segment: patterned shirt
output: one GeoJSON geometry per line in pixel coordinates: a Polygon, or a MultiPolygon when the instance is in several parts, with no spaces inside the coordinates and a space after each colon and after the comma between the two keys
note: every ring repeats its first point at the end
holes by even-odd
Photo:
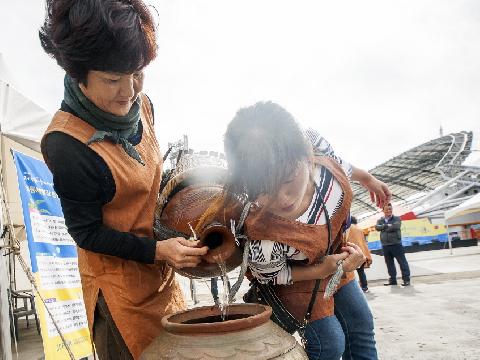
{"type": "MultiPolygon", "coordinates": [[[[260,283],[283,284],[292,284],[291,267],[288,260],[306,260],[306,255],[291,246],[270,240],[251,240],[249,248],[249,267],[252,274],[260,283]]],[[[324,199],[329,218],[332,218],[341,205],[344,195],[343,191],[340,185],[329,170],[321,166],[317,166],[315,169],[314,179],[316,186],[312,200],[306,212],[300,216],[297,220],[303,223],[321,225],[326,223],[325,214],[320,199],[324,199]]],[[[352,173],[352,168],[350,164],[344,161],[335,154],[331,146],[326,139],[313,129],[306,129],[306,135],[312,144],[315,155],[320,155],[329,156],[340,164],[349,179],[352,173]]]]}

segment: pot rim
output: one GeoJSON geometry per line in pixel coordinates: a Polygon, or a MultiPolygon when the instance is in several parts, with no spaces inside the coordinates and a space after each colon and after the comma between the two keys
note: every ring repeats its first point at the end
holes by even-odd
{"type": "MultiPolygon", "coordinates": [[[[235,236],[228,227],[218,222],[214,221],[206,226],[203,230],[201,236],[199,246],[205,245],[205,240],[212,232],[216,232],[222,235],[224,239],[221,244],[217,247],[209,250],[206,255],[202,255],[202,259],[209,263],[217,265],[219,259],[225,262],[227,262],[232,259],[234,259],[234,253],[239,251],[238,245],[236,247],[235,236]]],[[[236,260],[235,267],[240,266],[241,261],[236,260]]]]}
{"type": "Polygon", "coordinates": [[[222,315],[222,313],[218,306],[207,306],[190,309],[164,316],[161,321],[162,326],[165,331],[175,334],[201,334],[224,333],[246,330],[256,327],[268,322],[272,313],[272,309],[268,306],[261,304],[242,303],[240,304],[229,304],[228,315],[251,315],[244,318],[232,320],[228,320],[223,322],[207,323],[185,324],[186,321],[212,316],[222,315]]]}

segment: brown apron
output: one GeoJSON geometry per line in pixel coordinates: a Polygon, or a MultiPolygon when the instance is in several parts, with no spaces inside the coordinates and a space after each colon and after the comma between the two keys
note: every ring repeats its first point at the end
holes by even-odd
{"type": "Polygon", "coordinates": [[[367,242],[365,240],[365,236],[362,230],[356,224],[352,224],[349,229],[347,237],[347,241],[354,243],[360,247],[362,251],[366,258],[364,265],[365,269],[370,267],[372,263],[372,259],[370,251],[369,251],[367,242]]]}
{"type": "MultiPolygon", "coordinates": [[[[175,279],[173,270],[164,261],[153,264],[145,264],[112,256],[104,255],[77,248],[80,275],[82,282],[83,294],[90,331],[92,336],[94,316],[99,290],[103,294],[114,321],[134,358],[138,359],[142,352],[161,331],[161,319],[164,315],[185,309],[184,295],[175,279]]],[[[153,238],[153,227],[154,211],[158,194],[162,168],[162,159],[153,126],[153,119],[148,98],[142,94],[141,119],[143,127],[142,140],[135,147],[145,163],[145,167],[125,153],[121,145],[106,141],[98,142],[88,145],[94,151],[104,160],[111,172],[115,183],[116,191],[112,200],[103,207],[103,225],[122,232],[130,232],[138,236],[153,238]]],[[[79,118],[67,112],[58,111],[54,116],[44,136],[56,131],[65,133],[85,144],[95,132],[94,128],[79,118]]]]}
{"type": "MultiPolygon", "coordinates": [[[[253,207],[245,222],[244,229],[247,236],[253,240],[262,240],[266,239],[282,243],[293,247],[307,256],[309,265],[317,263],[326,254],[328,243],[328,229],[326,224],[322,225],[305,224],[300,222],[279,217],[253,207]]],[[[343,228],[349,213],[353,195],[348,179],[340,165],[334,160],[325,156],[316,156],[315,163],[328,169],[341,186],[344,194],[341,205],[331,219],[331,232],[333,241],[332,248],[335,253],[341,252],[341,246],[345,242],[343,228]]],[[[299,321],[303,321],[316,280],[294,282],[290,285],[275,285],[275,292],[285,306],[299,321]]],[[[333,315],[334,311],[333,297],[326,299],[322,298],[330,276],[322,281],[311,316],[312,321],[333,315]]],[[[350,272],[342,280],[340,287],[354,279],[354,274],[350,272]]]]}

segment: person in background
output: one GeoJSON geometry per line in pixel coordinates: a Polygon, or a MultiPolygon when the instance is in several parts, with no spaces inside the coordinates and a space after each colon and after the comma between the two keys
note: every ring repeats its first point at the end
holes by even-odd
{"type": "Polygon", "coordinates": [[[162,316],[185,309],[184,298],[170,265],[178,268],[195,266],[209,249],[197,247],[198,242],[179,238],[156,241],[153,237],[153,222],[162,171],[162,158],[154,130],[154,110],[149,98],[142,92],[145,67],[155,58],[157,49],[154,23],[147,6],[140,0],[47,0],[47,15],[40,32],[41,47],[66,71],[64,82],[64,98],[41,142],[42,154],[53,175],[54,187],[60,199],[68,231],[78,246],[78,262],[89,329],[99,359],[138,359],[145,348],[160,334],[162,316]]]}
{"type": "Polygon", "coordinates": [[[397,285],[397,281],[396,277],[397,273],[394,261],[396,259],[400,267],[403,281],[402,286],[410,286],[410,271],[408,261],[407,261],[402,243],[401,230],[401,218],[393,215],[391,203],[387,203],[383,208],[384,216],[379,219],[375,227],[380,233],[380,238],[383,250],[385,262],[388,270],[389,278],[388,282],[384,284],[386,286],[397,285]]]}
{"type": "Polygon", "coordinates": [[[470,228],[470,238],[472,239],[476,239],[477,237],[477,233],[474,227],[472,225],[470,228]]]}
{"type": "Polygon", "coordinates": [[[362,229],[357,226],[357,219],[353,216],[351,216],[351,225],[348,234],[347,239],[351,242],[357,244],[361,249],[366,258],[365,262],[357,269],[357,273],[359,277],[359,282],[363,292],[365,293],[368,292],[368,284],[366,275],[364,269],[370,267],[372,263],[372,259],[371,254],[368,248],[368,244],[362,229]]]}

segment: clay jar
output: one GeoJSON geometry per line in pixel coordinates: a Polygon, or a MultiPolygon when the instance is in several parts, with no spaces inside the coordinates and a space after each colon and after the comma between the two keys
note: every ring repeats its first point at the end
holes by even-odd
{"type": "MultiPolygon", "coordinates": [[[[222,275],[218,262],[224,262],[227,272],[233,270],[242,263],[242,253],[236,244],[235,239],[230,227],[230,219],[238,221],[240,208],[223,209],[220,205],[214,219],[207,224],[203,225],[198,234],[195,234],[200,241],[200,246],[207,245],[209,249],[208,253],[202,257],[202,262],[194,268],[175,269],[178,273],[191,278],[210,278],[222,275]]],[[[159,217],[160,223],[183,234],[188,238],[193,237],[192,230],[196,228],[198,222],[204,213],[217,203],[223,189],[220,185],[197,184],[188,186],[177,192],[168,200],[159,217]]]]}
{"type": "Polygon", "coordinates": [[[309,359],[302,348],[293,337],[270,320],[271,308],[267,306],[258,304],[233,304],[228,307],[228,314],[225,321],[221,321],[221,311],[217,306],[201,307],[165,316],[162,320],[163,331],[150,345],[143,353],[140,359],[145,360],[161,359],[176,360],[240,359],[244,360],[277,359],[309,359]]]}

